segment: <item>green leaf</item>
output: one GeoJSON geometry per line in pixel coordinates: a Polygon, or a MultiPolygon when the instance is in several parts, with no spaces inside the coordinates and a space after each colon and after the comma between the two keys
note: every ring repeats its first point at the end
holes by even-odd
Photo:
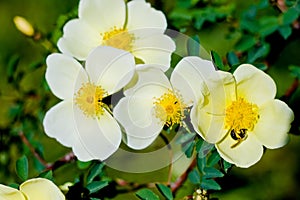
{"type": "Polygon", "coordinates": [[[186,134],[181,134],[176,140],[176,144],[182,144],[192,140],[196,135],[196,133],[184,133],[186,134]]]}
{"type": "Polygon", "coordinates": [[[158,200],[160,199],[159,196],[149,189],[144,189],[140,190],[135,193],[137,196],[138,197],[143,200],[158,200]]]}
{"type": "MultiPolygon", "coordinates": [[[[7,77],[10,79],[11,79],[16,71],[17,68],[20,60],[20,57],[18,55],[14,55],[9,59],[7,67],[7,77]]],[[[12,80],[8,80],[11,81],[12,81],[12,80]]]]}
{"type": "Polygon", "coordinates": [[[232,51],[231,50],[228,54],[227,52],[227,58],[228,62],[231,66],[238,65],[240,61],[239,60],[236,54],[232,51]]]}
{"type": "Polygon", "coordinates": [[[300,66],[292,65],[291,65],[288,67],[291,72],[292,76],[296,78],[300,79],[300,66]]]}
{"type": "Polygon", "coordinates": [[[259,20],[260,26],[258,30],[258,31],[262,37],[264,37],[271,34],[277,30],[279,26],[279,21],[277,17],[273,16],[265,16],[259,20]]]}
{"type": "Polygon", "coordinates": [[[200,54],[200,43],[199,36],[197,35],[194,36],[188,39],[187,43],[187,47],[188,55],[191,56],[199,56],[200,54]]]}
{"type": "Polygon", "coordinates": [[[223,165],[224,170],[227,174],[228,171],[232,165],[232,164],[224,160],[223,161],[222,163],[223,165]]]}
{"type": "Polygon", "coordinates": [[[266,43],[257,48],[252,48],[252,49],[248,51],[248,62],[251,63],[252,63],[257,60],[257,59],[262,57],[268,54],[270,50],[270,45],[266,43]]]}
{"type": "Polygon", "coordinates": [[[189,142],[182,147],[183,152],[184,152],[187,157],[187,158],[191,158],[192,157],[195,144],[195,143],[194,139],[193,141],[189,142]]]}
{"type": "Polygon", "coordinates": [[[93,163],[91,161],[85,162],[79,161],[79,159],[76,163],[78,168],[84,170],[82,169],[87,169],[89,167],[91,167],[89,166],[93,163]]]}
{"type": "Polygon", "coordinates": [[[281,35],[284,39],[287,39],[292,33],[292,28],[288,25],[282,25],[284,26],[280,26],[278,30],[281,35]]]}
{"type": "Polygon", "coordinates": [[[16,161],[16,172],[19,178],[23,181],[27,180],[28,176],[28,160],[26,156],[27,155],[24,155],[16,161]]]}
{"type": "Polygon", "coordinates": [[[211,54],[213,62],[216,68],[221,69],[221,71],[224,67],[224,65],[221,58],[217,53],[218,52],[212,51],[211,50],[211,54]]]}
{"type": "Polygon", "coordinates": [[[173,200],[173,196],[172,192],[170,188],[162,184],[156,184],[156,186],[163,195],[165,197],[169,200],[173,200]]]}
{"type": "Polygon", "coordinates": [[[299,14],[297,10],[295,10],[297,9],[293,7],[289,9],[284,13],[283,12],[283,16],[282,20],[284,21],[282,21],[284,25],[288,25],[294,22],[299,16],[299,14]]]}
{"type": "Polygon", "coordinates": [[[85,187],[91,192],[89,193],[94,193],[107,186],[108,184],[108,182],[106,181],[94,181],[90,183],[85,187]]]}
{"type": "Polygon", "coordinates": [[[95,177],[99,175],[102,171],[103,167],[105,166],[104,163],[98,163],[94,165],[91,169],[89,174],[87,178],[87,184],[91,183],[94,179],[95,177]]]}
{"type": "Polygon", "coordinates": [[[199,155],[198,153],[197,160],[197,165],[198,169],[202,174],[204,171],[204,169],[206,165],[206,157],[199,157],[199,155]]]}
{"type": "Polygon", "coordinates": [[[249,49],[254,46],[257,42],[256,38],[252,36],[246,35],[244,36],[237,42],[236,47],[235,45],[236,50],[243,52],[249,49]]]}
{"type": "Polygon", "coordinates": [[[205,168],[204,169],[204,175],[203,177],[207,179],[212,178],[223,177],[224,175],[223,173],[215,168],[211,167],[207,167],[205,168]]]}
{"type": "Polygon", "coordinates": [[[51,180],[53,180],[53,175],[52,170],[47,170],[49,171],[42,172],[39,176],[39,177],[44,178],[51,180]]]}
{"type": "Polygon", "coordinates": [[[212,167],[219,162],[220,158],[220,156],[218,152],[216,151],[214,151],[208,158],[207,162],[207,166],[212,167]]]}
{"type": "Polygon", "coordinates": [[[194,184],[200,184],[201,182],[201,178],[199,172],[195,169],[191,171],[188,175],[189,180],[194,184]]]}
{"type": "Polygon", "coordinates": [[[215,180],[211,179],[204,179],[200,185],[200,187],[206,190],[221,190],[221,187],[220,186],[215,180]]]}
{"type": "Polygon", "coordinates": [[[214,144],[207,143],[207,142],[201,139],[199,139],[196,144],[196,150],[198,153],[198,157],[202,158],[204,157],[213,149],[214,145],[214,144]]]}

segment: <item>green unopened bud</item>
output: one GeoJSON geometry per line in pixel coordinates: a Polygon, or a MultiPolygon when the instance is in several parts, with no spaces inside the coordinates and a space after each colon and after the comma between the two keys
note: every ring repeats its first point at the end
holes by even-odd
{"type": "Polygon", "coordinates": [[[34,36],[35,32],[33,26],[24,18],[19,16],[15,16],[13,20],[16,27],[20,32],[29,37],[30,37],[34,36]]]}

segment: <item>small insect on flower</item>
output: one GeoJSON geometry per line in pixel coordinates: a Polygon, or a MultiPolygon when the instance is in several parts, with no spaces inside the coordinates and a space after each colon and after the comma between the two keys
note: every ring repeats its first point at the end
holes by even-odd
{"type": "Polygon", "coordinates": [[[204,100],[198,101],[191,111],[191,120],[194,128],[207,142],[215,144],[217,150],[222,158],[228,162],[240,167],[249,167],[259,161],[263,154],[263,146],[272,149],[284,146],[288,140],[288,132],[294,118],[293,111],[282,101],[275,99],[276,91],[276,85],[272,78],[264,72],[249,64],[243,64],[237,68],[233,74],[221,71],[216,71],[204,81],[207,88],[204,93],[204,100]]]}

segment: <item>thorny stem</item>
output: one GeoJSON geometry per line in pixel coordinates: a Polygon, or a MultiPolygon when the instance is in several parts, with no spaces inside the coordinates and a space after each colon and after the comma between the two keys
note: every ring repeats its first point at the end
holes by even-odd
{"type": "Polygon", "coordinates": [[[187,170],[173,183],[170,184],[172,193],[176,193],[176,192],[182,185],[186,180],[190,171],[192,171],[196,165],[196,157],[191,163],[187,170]]]}
{"type": "Polygon", "coordinates": [[[20,131],[19,134],[19,136],[24,144],[28,147],[30,151],[39,162],[45,167],[46,171],[49,170],[54,170],[58,168],[64,164],[67,163],[69,163],[75,160],[76,158],[73,152],[70,152],[63,156],[63,157],[52,163],[49,163],[42,158],[41,156],[35,149],[26,137],[22,131],[20,131]]]}

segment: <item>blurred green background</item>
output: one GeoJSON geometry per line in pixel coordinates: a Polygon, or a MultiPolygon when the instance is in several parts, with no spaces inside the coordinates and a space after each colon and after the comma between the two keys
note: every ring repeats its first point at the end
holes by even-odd
{"type": "MultiPolygon", "coordinates": [[[[275,150],[267,150],[259,163],[247,169],[240,169],[235,167],[224,177],[217,180],[222,187],[222,191],[214,192],[211,196],[221,199],[238,199],[249,200],[271,199],[275,200],[288,199],[300,199],[300,173],[299,108],[297,108],[299,101],[300,93],[297,80],[300,76],[300,54],[299,1],[285,1],[286,11],[274,1],[257,0],[253,1],[225,0],[150,0],[152,5],[166,14],[170,29],[176,30],[194,38],[199,38],[201,44],[208,52],[212,50],[218,53],[222,57],[224,62],[234,68],[238,63],[248,62],[252,63],[264,70],[274,78],[278,88],[277,97],[287,102],[294,111],[296,117],[291,130],[290,141],[285,147],[275,150]],[[296,8],[288,14],[283,14],[292,8],[296,8]]],[[[53,140],[45,136],[42,126],[42,120],[46,111],[58,101],[51,93],[44,79],[45,67],[45,59],[51,50],[55,49],[55,42],[61,34],[61,27],[67,19],[76,16],[76,9],[78,5],[78,0],[44,0],[40,1],[32,0],[0,0],[0,110],[0,183],[21,183],[15,172],[15,164],[18,158],[25,153],[29,157],[30,176],[35,176],[44,168],[32,155],[29,149],[22,142],[19,135],[21,130],[33,146],[49,162],[53,162],[69,151],[53,140]],[[17,15],[24,17],[42,34],[42,38],[36,41],[21,34],[14,26],[13,17],[17,15]]],[[[55,171],[53,175],[59,185],[69,181],[74,181],[74,175],[80,173],[80,169],[74,168],[77,164],[71,163],[64,166],[55,171]]],[[[178,191],[178,199],[192,193],[194,188],[187,182],[182,189],[178,191]]],[[[120,199],[135,199],[133,195],[127,197],[121,195],[120,199]]],[[[135,175],[125,177],[132,180],[136,179],[135,175]]]]}

